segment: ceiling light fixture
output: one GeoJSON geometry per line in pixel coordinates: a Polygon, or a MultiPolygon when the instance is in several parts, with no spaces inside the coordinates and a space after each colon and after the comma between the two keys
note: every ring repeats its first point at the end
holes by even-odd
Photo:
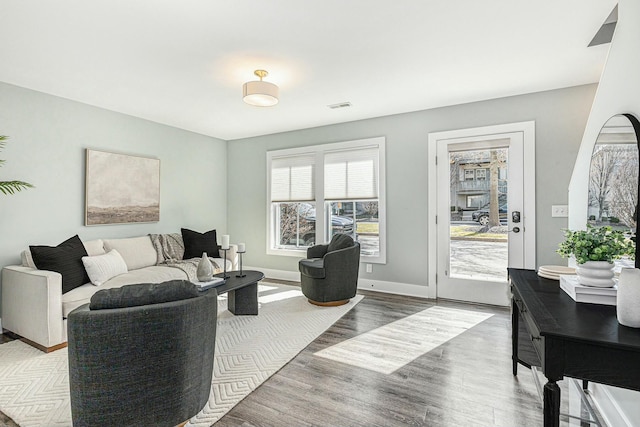
{"type": "Polygon", "coordinates": [[[255,70],[253,73],[261,79],[258,81],[252,81],[244,83],[243,88],[243,101],[248,104],[256,106],[265,107],[276,105],[279,101],[278,97],[279,91],[278,85],[261,80],[268,75],[268,72],[264,70],[255,70]]]}

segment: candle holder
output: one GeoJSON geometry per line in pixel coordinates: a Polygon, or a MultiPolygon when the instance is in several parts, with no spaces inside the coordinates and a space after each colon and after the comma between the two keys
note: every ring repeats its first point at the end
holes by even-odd
{"type": "Polygon", "coordinates": [[[239,268],[240,266],[239,274],[236,274],[236,277],[242,278],[240,277],[246,277],[246,274],[243,273],[242,258],[243,254],[247,251],[238,251],[239,261],[239,268]]]}
{"type": "Polygon", "coordinates": [[[227,275],[226,265],[227,259],[227,250],[228,252],[229,248],[222,248],[220,249],[224,251],[223,266],[223,279],[227,279],[231,277],[227,275]]]}

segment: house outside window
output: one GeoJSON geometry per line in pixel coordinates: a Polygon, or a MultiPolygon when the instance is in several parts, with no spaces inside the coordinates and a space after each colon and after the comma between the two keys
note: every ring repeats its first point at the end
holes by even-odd
{"type": "Polygon", "coordinates": [[[384,171],[385,138],[380,137],[369,139],[267,152],[268,189],[268,220],[267,253],[277,255],[305,256],[307,248],[319,242],[328,242],[334,234],[342,233],[350,235],[361,244],[361,256],[367,258],[367,262],[378,263],[386,262],[384,171]]]}
{"type": "Polygon", "coordinates": [[[467,181],[471,181],[475,180],[475,173],[474,169],[464,169],[464,180],[467,181]]]}
{"type": "Polygon", "coordinates": [[[479,169],[475,169],[476,180],[481,181],[485,181],[487,176],[487,169],[483,168],[477,168],[479,169]]]}
{"type": "Polygon", "coordinates": [[[484,206],[488,203],[488,195],[484,194],[480,195],[470,195],[466,197],[466,208],[476,208],[474,209],[480,208],[484,206]]]}
{"type": "MultiPolygon", "coordinates": [[[[476,210],[484,207],[489,203],[490,197],[490,152],[486,150],[468,152],[457,152],[452,154],[450,161],[451,165],[450,198],[453,213],[462,210],[476,210]]],[[[500,200],[504,199],[507,191],[507,170],[505,165],[501,164],[498,168],[498,192],[500,200]]]]}

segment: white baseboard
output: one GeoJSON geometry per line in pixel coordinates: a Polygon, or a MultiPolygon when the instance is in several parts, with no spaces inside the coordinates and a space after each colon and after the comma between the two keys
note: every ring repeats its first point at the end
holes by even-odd
{"type": "Polygon", "coordinates": [[[400,295],[410,296],[424,298],[428,298],[428,287],[413,284],[367,279],[360,277],[358,281],[358,288],[360,289],[400,295]]]}
{"type": "MultiPolygon", "coordinates": [[[[360,277],[358,281],[358,289],[387,293],[425,298],[428,298],[428,287],[419,285],[396,282],[383,281],[367,279],[360,277]]],[[[246,266],[245,269],[250,270],[255,270],[263,272],[266,278],[300,282],[300,273],[297,271],[290,271],[246,266]]]]}
{"type": "Polygon", "coordinates": [[[294,271],[279,270],[260,267],[247,266],[243,266],[244,269],[249,270],[253,270],[262,272],[265,276],[265,278],[299,282],[300,280],[300,272],[294,271]]]}
{"type": "Polygon", "coordinates": [[[620,404],[611,393],[611,388],[607,386],[595,383],[589,383],[590,394],[597,409],[608,427],[633,427],[638,425],[633,422],[628,418],[620,404]]]}

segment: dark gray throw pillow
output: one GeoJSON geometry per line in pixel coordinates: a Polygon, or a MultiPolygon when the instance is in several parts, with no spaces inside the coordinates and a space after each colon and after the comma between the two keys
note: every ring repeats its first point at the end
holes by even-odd
{"type": "Polygon", "coordinates": [[[204,294],[199,292],[193,283],[185,280],[174,280],[161,283],[149,284],[151,283],[126,285],[119,288],[105,289],[97,292],[90,298],[90,310],[111,309],[132,307],[176,301],[193,298],[204,294]]]}
{"type": "Polygon", "coordinates": [[[217,242],[217,235],[215,229],[204,233],[200,233],[189,229],[182,228],[181,231],[185,249],[183,259],[197,258],[201,257],[203,252],[206,252],[208,257],[216,258],[220,258],[217,242]]]}
{"type": "Polygon", "coordinates": [[[62,294],[68,292],[90,281],[82,261],[82,257],[88,255],[84,246],[78,235],[76,235],[54,247],[38,245],[38,246],[29,246],[34,263],[39,270],[45,270],[57,272],[62,275],[62,294]]]}
{"type": "Polygon", "coordinates": [[[354,240],[349,236],[345,234],[337,234],[333,236],[333,237],[327,248],[327,252],[331,252],[342,249],[350,247],[354,245],[354,240]]]}

